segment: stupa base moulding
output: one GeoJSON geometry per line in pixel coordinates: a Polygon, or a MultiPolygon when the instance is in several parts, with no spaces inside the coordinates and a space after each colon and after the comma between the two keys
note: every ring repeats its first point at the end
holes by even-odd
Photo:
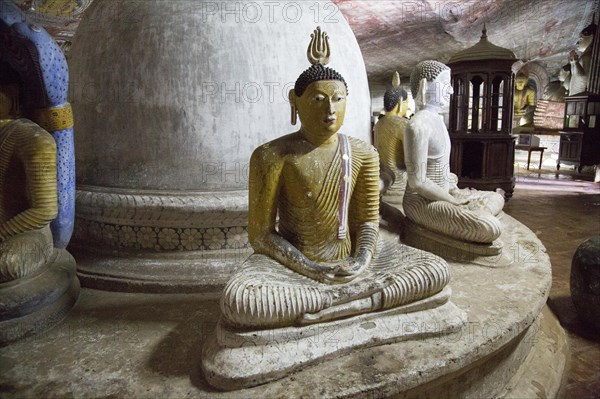
{"type": "Polygon", "coordinates": [[[132,190],[87,186],[81,186],[76,193],[77,213],[73,242],[70,248],[77,260],[78,274],[83,286],[111,291],[176,293],[191,292],[213,292],[224,284],[232,269],[242,263],[252,252],[248,244],[247,229],[247,191],[213,192],[171,192],[132,190]]]}

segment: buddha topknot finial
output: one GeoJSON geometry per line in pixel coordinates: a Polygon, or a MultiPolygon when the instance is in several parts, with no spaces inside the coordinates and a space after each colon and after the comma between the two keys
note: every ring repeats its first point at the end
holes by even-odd
{"type": "Polygon", "coordinates": [[[401,81],[399,73],[396,71],[393,76],[391,88],[387,89],[384,95],[384,109],[388,112],[392,111],[398,104],[398,103],[407,99],[407,93],[401,86],[401,81]]]}
{"type": "Polygon", "coordinates": [[[401,82],[399,73],[396,71],[393,76],[392,82],[392,86],[393,88],[397,88],[400,86],[401,82]]]}
{"type": "Polygon", "coordinates": [[[313,65],[317,64],[326,65],[329,63],[330,52],[330,47],[327,33],[321,30],[319,25],[311,35],[311,40],[308,47],[307,51],[307,55],[309,62],[313,65]]]}
{"type": "Polygon", "coordinates": [[[311,83],[322,80],[335,80],[343,82],[346,87],[347,95],[348,91],[347,85],[343,77],[336,71],[324,65],[329,64],[329,59],[331,52],[327,33],[321,31],[321,27],[317,27],[311,35],[311,41],[308,47],[307,54],[311,67],[303,72],[296,81],[294,88],[295,95],[299,97],[303,94],[307,86],[311,83]]]}

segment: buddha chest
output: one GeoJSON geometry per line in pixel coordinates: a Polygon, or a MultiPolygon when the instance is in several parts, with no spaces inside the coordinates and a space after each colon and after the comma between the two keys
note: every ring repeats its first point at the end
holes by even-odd
{"type": "Polygon", "coordinates": [[[299,207],[318,207],[318,198],[323,191],[334,191],[337,193],[339,185],[339,161],[336,162],[335,153],[336,149],[317,149],[310,152],[303,154],[291,156],[286,162],[282,171],[282,193],[290,204],[299,207]]]}

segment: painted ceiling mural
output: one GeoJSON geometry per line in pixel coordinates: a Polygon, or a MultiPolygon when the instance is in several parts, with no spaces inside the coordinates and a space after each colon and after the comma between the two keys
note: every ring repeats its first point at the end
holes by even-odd
{"type": "MultiPolygon", "coordinates": [[[[479,40],[484,21],[487,25],[489,40],[497,45],[511,49],[525,63],[534,61],[543,66],[552,77],[567,61],[567,53],[575,47],[580,31],[592,22],[594,12],[598,12],[598,0],[365,0],[331,0],[337,5],[352,27],[362,50],[370,82],[377,84],[387,82],[394,71],[398,70],[405,79],[418,61],[429,58],[446,62],[455,53],[473,45],[479,40]]],[[[32,22],[44,26],[67,52],[82,15],[93,0],[12,0],[27,13],[32,22]]]]}
{"type": "Polygon", "coordinates": [[[349,21],[363,52],[370,80],[375,82],[388,81],[395,69],[407,78],[413,66],[422,59],[433,58],[446,63],[453,54],[478,42],[485,22],[487,26],[489,40],[496,45],[513,50],[518,58],[526,62],[536,61],[546,67],[551,75],[556,74],[562,65],[567,64],[567,53],[574,48],[580,32],[591,22],[598,5],[597,0],[477,0],[465,1],[415,0],[407,1],[381,0],[369,1],[333,0],[349,21]]]}

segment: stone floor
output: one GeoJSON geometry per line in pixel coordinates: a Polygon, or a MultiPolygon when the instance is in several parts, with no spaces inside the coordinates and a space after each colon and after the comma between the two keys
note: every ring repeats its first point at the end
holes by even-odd
{"type": "Polygon", "coordinates": [[[568,333],[572,359],[564,391],[566,398],[600,398],[600,333],[588,327],[579,319],[571,299],[569,283],[572,257],[577,247],[589,237],[600,234],[600,184],[592,182],[594,176],[592,170],[584,170],[584,174],[579,174],[570,167],[561,167],[560,174],[556,174],[555,163],[544,160],[540,173],[532,160],[530,171],[526,170],[526,153],[520,154],[517,150],[516,159],[517,183],[513,198],[508,202],[505,211],[529,227],[545,245],[551,260],[553,272],[553,283],[548,303],[568,333]]]}

